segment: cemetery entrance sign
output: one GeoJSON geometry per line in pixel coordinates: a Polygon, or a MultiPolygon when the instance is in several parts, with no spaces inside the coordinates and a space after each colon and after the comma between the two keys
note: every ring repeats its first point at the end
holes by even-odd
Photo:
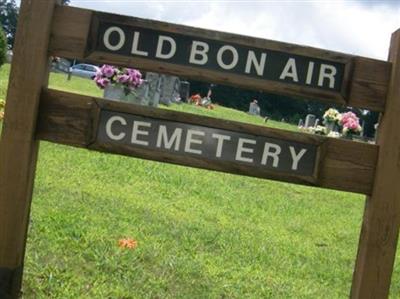
{"type": "Polygon", "coordinates": [[[178,25],[61,6],[59,0],[22,0],[7,99],[5,118],[0,146],[0,298],[17,298],[20,291],[29,214],[39,141],[44,140],[88,149],[201,168],[313,186],[367,194],[365,211],[350,298],[388,298],[400,222],[400,165],[398,161],[400,138],[396,133],[400,124],[400,91],[397,87],[400,81],[400,31],[396,31],[392,37],[388,61],[381,61],[319,49],[178,25]],[[143,70],[171,74],[187,78],[237,86],[333,103],[383,112],[377,144],[368,144],[280,130],[166,110],[139,106],[47,89],[49,55],[109,64],[138,67],[143,70]]]}

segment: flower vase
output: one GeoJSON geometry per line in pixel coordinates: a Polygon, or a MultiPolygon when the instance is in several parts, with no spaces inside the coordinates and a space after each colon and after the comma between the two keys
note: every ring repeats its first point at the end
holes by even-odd
{"type": "Polygon", "coordinates": [[[341,136],[343,137],[341,138],[349,140],[353,140],[353,134],[351,133],[349,133],[341,136]]]}
{"type": "Polygon", "coordinates": [[[104,92],[103,97],[110,100],[122,100],[124,96],[124,91],[122,87],[118,86],[111,85],[107,85],[104,89],[104,92]]]}
{"type": "Polygon", "coordinates": [[[140,105],[141,104],[140,99],[139,100],[134,91],[133,91],[126,94],[125,90],[122,86],[114,85],[108,85],[104,90],[104,98],[111,100],[113,100],[127,102],[140,105]]]}
{"type": "Polygon", "coordinates": [[[327,122],[325,126],[326,128],[326,133],[328,134],[332,131],[334,131],[335,127],[335,123],[333,122],[327,122]]]}

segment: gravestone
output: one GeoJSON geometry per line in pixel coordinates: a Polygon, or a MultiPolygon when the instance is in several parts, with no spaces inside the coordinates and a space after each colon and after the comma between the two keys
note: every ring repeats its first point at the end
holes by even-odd
{"type": "Polygon", "coordinates": [[[250,104],[248,113],[252,115],[258,115],[259,117],[260,113],[260,108],[258,104],[257,100],[253,100],[250,104]]]}
{"type": "Polygon", "coordinates": [[[7,63],[12,63],[13,53],[11,50],[8,50],[6,54],[6,59],[7,63]]]}
{"type": "Polygon", "coordinates": [[[299,119],[298,126],[299,128],[303,127],[304,124],[303,119],[299,119]]]}
{"type": "Polygon", "coordinates": [[[149,100],[149,106],[156,107],[158,106],[160,100],[161,88],[161,75],[157,73],[151,72],[147,72],[146,75],[145,79],[147,83],[147,97],[149,100]]]}
{"type": "Polygon", "coordinates": [[[179,92],[180,88],[180,82],[179,78],[175,76],[165,75],[161,75],[161,84],[160,88],[161,90],[160,99],[160,103],[161,103],[168,106],[172,103],[179,102],[180,100],[180,96],[179,92]]]}
{"type": "Polygon", "coordinates": [[[320,121],[318,117],[315,122],[314,128],[315,127],[316,128],[319,124],[320,121]]]}
{"type": "Polygon", "coordinates": [[[316,120],[316,116],[312,114],[308,114],[306,117],[305,123],[305,127],[307,128],[310,127],[314,127],[316,120]]]}
{"type": "Polygon", "coordinates": [[[71,65],[71,63],[69,60],[62,58],[57,58],[57,59],[53,61],[51,65],[51,69],[53,72],[64,73],[69,73],[71,65]]]}
{"type": "Polygon", "coordinates": [[[181,81],[180,83],[180,87],[179,92],[181,100],[187,102],[188,99],[190,94],[190,83],[187,81],[181,81]]]}

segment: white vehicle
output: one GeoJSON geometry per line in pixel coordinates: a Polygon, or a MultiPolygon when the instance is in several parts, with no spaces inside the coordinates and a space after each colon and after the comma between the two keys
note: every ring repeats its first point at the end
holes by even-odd
{"type": "Polygon", "coordinates": [[[98,71],[99,71],[99,68],[97,66],[88,64],[76,64],[70,68],[70,71],[71,75],[78,76],[80,77],[93,79],[98,71]]]}

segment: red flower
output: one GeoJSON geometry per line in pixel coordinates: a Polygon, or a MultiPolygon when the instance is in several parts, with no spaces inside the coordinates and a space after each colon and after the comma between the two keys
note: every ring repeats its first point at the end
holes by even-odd
{"type": "Polygon", "coordinates": [[[137,241],[133,239],[129,238],[122,238],[124,239],[120,239],[118,242],[119,247],[122,248],[135,249],[137,246],[137,241]]]}

